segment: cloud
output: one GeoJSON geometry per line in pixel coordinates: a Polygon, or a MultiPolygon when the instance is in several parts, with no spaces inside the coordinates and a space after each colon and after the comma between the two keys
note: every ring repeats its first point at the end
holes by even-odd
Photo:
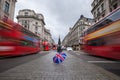
{"type": "Polygon", "coordinates": [[[91,11],[90,13],[91,9],[91,4],[93,0],[18,0],[16,5],[15,18],[17,14],[18,16],[18,11],[22,9],[31,9],[35,11],[37,13],[41,13],[45,16],[44,17],[46,25],[44,26],[49,29],[50,29],[50,31],[54,40],[55,40],[56,43],[58,40],[59,34],[61,38],[61,41],[67,34],[69,30],[69,27],[73,27],[73,26],[79,18],[82,13],[85,17],[89,17],[92,18],[91,11]]]}

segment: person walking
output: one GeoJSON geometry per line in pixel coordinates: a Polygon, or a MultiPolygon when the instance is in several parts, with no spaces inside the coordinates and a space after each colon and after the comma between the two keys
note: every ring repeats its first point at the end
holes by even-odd
{"type": "Polygon", "coordinates": [[[57,49],[57,52],[60,52],[58,53],[62,52],[61,45],[61,43],[60,36],[59,36],[57,49]]]}

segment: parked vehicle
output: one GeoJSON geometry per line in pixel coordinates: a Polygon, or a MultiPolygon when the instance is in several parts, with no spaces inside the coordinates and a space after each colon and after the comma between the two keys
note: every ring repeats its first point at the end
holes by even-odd
{"type": "Polygon", "coordinates": [[[51,47],[49,43],[46,41],[44,41],[42,45],[43,45],[43,50],[45,51],[49,51],[51,47]]]}
{"type": "Polygon", "coordinates": [[[52,48],[53,50],[57,50],[57,45],[53,45],[52,48]]]}
{"type": "Polygon", "coordinates": [[[69,51],[73,51],[72,47],[67,47],[67,49],[65,50],[69,51]]]}
{"type": "Polygon", "coordinates": [[[62,50],[66,50],[66,47],[62,46],[62,50]]]}

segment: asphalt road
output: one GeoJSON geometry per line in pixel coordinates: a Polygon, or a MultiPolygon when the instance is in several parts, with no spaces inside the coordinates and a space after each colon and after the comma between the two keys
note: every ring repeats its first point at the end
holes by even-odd
{"type": "MultiPolygon", "coordinates": [[[[119,76],[120,76],[120,61],[108,59],[101,57],[94,56],[86,54],[86,53],[81,52],[77,52],[73,51],[75,52],[66,52],[69,53],[74,56],[79,58],[89,63],[94,64],[107,70],[119,76]]],[[[4,58],[0,58],[0,73],[1,73],[15,67],[20,65],[23,64],[24,64],[31,61],[41,57],[44,56],[50,52],[41,52],[37,54],[23,56],[15,57],[4,58]]]]}
{"type": "Polygon", "coordinates": [[[119,60],[115,60],[101,57],[97,56],[90,55],[83,52],[77,52],[79,51],[75,52],[76,51],[72,52],[69,52],[70,54],[80,58],[81,59],[89,63],[94,64],[105,69],[106,70],[111,72],[119,76],[120,76],[120,61],[119,60]]]}
{"type": "Polygon", "coordinates": [[[0,57],[0,73],[15,67],[20,65],[31,61],[41,57],[49,53],[50,52],[39,52],[41,53],[27,55],[14,57],[0,57]]]}

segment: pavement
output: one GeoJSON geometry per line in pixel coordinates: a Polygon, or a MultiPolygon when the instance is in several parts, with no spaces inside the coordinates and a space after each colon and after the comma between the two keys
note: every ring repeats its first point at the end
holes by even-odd
{"type": "Polygon", "coordinates": [[[25,63],[23,64],[10,69],[4,72],[0,73],[0,80],[120,80],[120,77],[115,75],[115,74],[109,72],[104,69],[97,66],[93,64],[91,64],[82,60],[82,59],[76,57],[66,52],[67,56],[66,60],[62,63],[61,64],[57,64],[53,63],[52,59],[53,57],[53,56],[57,53],[52,51],[48,54],[46,54],[46,55],[31,61],[27,63],[25,63]]]}

